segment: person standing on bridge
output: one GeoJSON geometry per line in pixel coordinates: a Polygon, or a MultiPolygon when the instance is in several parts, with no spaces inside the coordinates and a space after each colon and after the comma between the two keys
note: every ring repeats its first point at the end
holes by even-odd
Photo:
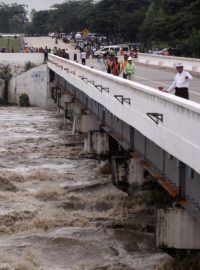
{"type": "Polygon", "coordinates": [[[127,76],[128,81],[129,80],[133,80],[134,79],[135,67],[135,66],[132,62],[133,59],[130,55],[128,58],[128,64],[126,65],[125,72],[127,76]]]}
{"type": "Polygon", "coordinates": [[[192,77],[190,73],[184,70],[183,64],[179,63],[176,64],[176,69],[178,73],[175,75],[174,80],[170,87],[166,90],[166,92],[170,92],[174,90],[175,88],[175,95],[179,97],[186,98],[184,99],[189,99],[189,94],[188,90],[190,82],[192,79],[192,77]]]}
{"type": "Polygon", "coordinates": [[[128,63],[128,55],[125,54],[124,56],[124,60],[122,64],[121,71],[123,75],[123,78],[126,79],[127,79],[126,68],[126,67],[128,63]]]}
{"type": "Polygon", "coordinates": [[[99,56],[98,61],[100,66],[100,70],[103,72],[107,72],[108,65],[107,60],[107,54],[106,53],[104,54],[99,56]]]}
{"type": "Polygon", "coordinates": [[[44,50],[44,62],[48,61],[48,55],[49,51],[47,47],[47,45],[44,50]]]}
{"type": "Polygon", "coordinates": [[[83,50],[80,54],[81,62],[82,60],[82,65],[86,65],[86,59],[87,55],[85,51],[83,50]]]}
{"type": "Polygon", "coordinates": [[[112,74],[115,76],[119,76],[120,72],[120,63],[118,61],[118,57],[115,56],[114,59],[112,69],[112,74]]]}

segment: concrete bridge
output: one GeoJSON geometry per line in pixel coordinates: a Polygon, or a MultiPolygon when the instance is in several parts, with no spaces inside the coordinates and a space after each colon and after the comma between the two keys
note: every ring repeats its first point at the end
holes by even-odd
{"type": "Polygon", "coordinates": [[[179,207],[161,208],[157,210],[157,245],[171,248],[184,249],[200,249],[200,243],[200,167],[200,105],[192,101],[185,100],[175,96],[161,92],[156,89],[116,77],[53,55],[49,55],[48,68],[49,68],[50,94],[58,106],[73,123],[73,132],[86,132],[85,150],[103,155],[112,150],[113,146],[109,143],[111,138],[117,142],[115,149],[121,147],[127,154],[112,156],[112,173],[115,184],[130,193],[134,191],[134,188],[142,186],[145,182],[144,171],[148,171],[168,192],[174,199],[175,204],[179,207]]]}
{"type": "MultiPolygon", "coordinates": [[[[104,159],[109,155],[111,156],[113,182],[119,187],[131,194],[137,188],[141,188],[148,181],[145,176],[147,171],[170,194],[174,202],[173,207],[161,207],[156,210],[156,240],[159,247],[182,249],[200,249],[200,161],[200,104],[195,102],[182,99],[170,94],[160,92],[155,88],[103,73],[93,68],[81,65],[77,63],[63,59],[50,54],[47,66],[43,64],[43,54],[18,54],[14,58],[14,54],[0,54],[1,63],[12,63],[17,75],[12,78],[10,86],[10,100],[15,103],[20,93],[26,92],[29,96],[32,105],[45,106],[48,99],[52,98],[61,112],[73,122],[73,132],[82,132],[86,134],[85,145],[85,151],[97,154],[104,159]],[[24,63],[28,60],[40,65],[29,71],[21,73],[24,63]]],[[[140,55],[139,60],[142,64],[156,66],[157,72],[161,71],[157,68],[174,68],[174,63],[177,59],[158,56],[140,55]]],[[[186,65],[187,69],[199,75],[200,60],[179,59],[186,65]]],[[[198,100],[198,81],[196,80],[194,87],[195,94],[193,100],[198,100]]],[[[144,73],[143,77],[148,76],[144,73]]]]}

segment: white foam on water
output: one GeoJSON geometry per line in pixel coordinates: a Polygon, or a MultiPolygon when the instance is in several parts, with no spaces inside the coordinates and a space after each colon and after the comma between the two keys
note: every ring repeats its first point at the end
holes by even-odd
{"type": "Polygon", "coordinates": [[[79,158],[82,148],[80,143],[74,146],[67,146],[67,142],[82,142],[82,137],[72,136],[68,124],[64,124],[55,112],[36,108],[0,107],[0,122],[1,126],[0,135],[0,190],[0,239],[0,270],[82,270],[108,269],[123,270],[150,270],[162,260],[169,259],[167,255],[156,249],[153,236],[134,232],[130,228],[139,216],[138,225],[142,219],[148,219],[146,210],[150,207],[142,201],[141,195],[134,199],[112,185],[110,175],[101,175],[99,161],[85,158],[79,158]]]}

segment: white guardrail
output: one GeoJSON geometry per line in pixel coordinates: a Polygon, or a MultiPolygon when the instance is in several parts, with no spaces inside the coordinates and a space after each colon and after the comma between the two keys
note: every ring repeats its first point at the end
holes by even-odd
{"type": "Polygon", "coordinates": [[[177,63],[181,62],[184,66],[185,69],[191,72],[194,72],[200,75],[200,59],[190,58],[181,57],[167,56],[158,55],[148,54],[139,53],[139,55],[137,61],[138,62],[144,64],[157,66],[162,67],[171,68],[175,68],[176,64],[177,63]]]}
{"type": "Polygon", "coordinates": [[[101,104],[117,117],[135,128],[148,138],[154,142],[169,153],[185,163],[200,174],[200,104],[180,98],[168,93],[163,93],[156,89],[149,87],[108,74],[79,64],[50,54],[49,57],[48,67],[72,84],[91,98],[101,104]],[[158,113],[163,115],[163,122],[160,121],[158,125],[150,119],[147,113],[158,113]],[[113,96],[122,95],[126,98],[130,98],[131,105],[126,103],[122,104],[113,96]],[[109,92],[103,91],[101,92],[92,84],[88,81],[94,81],[96,85],[101,85],[106,88],[109,88],[109,92]],[[79,76],[84,76],[87,80],[82,80],[79,76]]]}

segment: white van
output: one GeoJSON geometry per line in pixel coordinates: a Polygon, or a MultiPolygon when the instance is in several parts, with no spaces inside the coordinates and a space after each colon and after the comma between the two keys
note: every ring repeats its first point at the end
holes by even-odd
{"type": "Polygon", "coordinates": [[[106,53],[110,52],[109,53],[113,52],[116,54],[114,55],[119,55],[120,51],[120,46],[116,45],[112,45],[110,46],[105,46],[101,48],[101,49],[94,52],[94,57],[98,57],[103,54],[106,53]]]}

